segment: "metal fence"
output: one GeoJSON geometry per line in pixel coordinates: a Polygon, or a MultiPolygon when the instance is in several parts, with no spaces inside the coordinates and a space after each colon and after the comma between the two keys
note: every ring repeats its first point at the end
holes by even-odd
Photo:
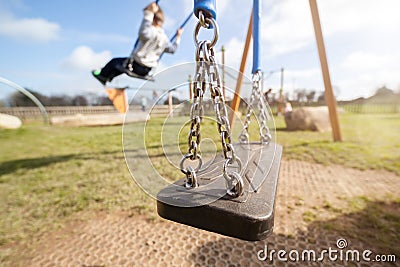
{"type": "MultiPolygon", "coordinates": [[[[102,114],[117,113],[117,110],[112,106],[63,106],[61,107],[46,107],[46,111],[50,117],[59,116],[63,116],[79,114],[102,114]]],[[[43,116],[39,108],[35,107],[0,107],[0,113],[11,115],[19,117],[23,121],[39,119],[43,116]]],[[[152,116],[163,116],[168,114],[170,110],[168,105],[156,105],[152,111],[152,116]]],[[[140,111],[142,107],[134,105],[129,107],[129,111],[132,112],[140,111]]]]}
{"type": "MultiPolygon", "coordinates": [[[[117,113],[116,109],[112,106],[64,106],[62,107],[46,107],[46,111],[50,117],[55,116],[59,116],[79,114],[98,114],[117,113]]],[[[400,113],[400,103],[398,104],[340,104],[337,106],[345,111],[345,112],[361,114],[379,114],[400,113]]],[[[36,107],[0,107],[0,113],[16,116],[23,120],[29,120],[41,118],[42,116],[40,109],[36,107]]],[[[168,114],[170,110],[169,105],[157,105],[151,112],[153,116],[163,116],[168,114]]],[[[139,111],[142,107],[136,106],[130,106],[129,110],[134,112],[139,111]]],[[[277,110],[277,105],[270,105],[271,111],[275,114],[277,110]]],[[[177,107],[183,113],[185,113],[185,108],[183,107],[174,106],[175,112],[177,107]]]]}
{"type": "MultiPolygon", "coordinates": [[[[343,111],[348,113],[363,114],[391,114],[400,113],[400,103],[392,104],[348,104],[338,103],[338,108],[343,111]]],[[[312,104],[298,105],[294,104],[293,109],[299,108],[301,107],[305,107],[324,106],[324,104],[318,103],[310,103],[312,104]]],[[[271,104],[270,107],[273,114],[276,114],[278,109],[277,108],[277,104],[271,104]]]]}
{"type": "Polygon", "coordinates": [[[344,109],[346,112],[362,114],[381,114],[396,113],[400,113],[400,103],[398,104],[345,104],[339,105],[339,107],[344,109]]]}

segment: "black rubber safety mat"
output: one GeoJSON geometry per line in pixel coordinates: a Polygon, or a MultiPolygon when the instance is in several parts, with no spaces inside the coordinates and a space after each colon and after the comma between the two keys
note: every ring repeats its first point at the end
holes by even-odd
{"type": "Polygon", "coordinates": [[[241,239],[252,241],[262,240],[266,238],[272,233],[274,224],[274,209],[280,164],[282,153],[282,147],[274,143],[263,145],[256,143],[248,144],[235,144],[235,153],[241,158],[243,167],[241,172],[244,182],[244,194],[236,199],[227,195],[225,181],[222,175],[223,156],[219,156],[206,164],[204,168],[199,171],[197,175],[200,187],[191,189],[184,188],[185,178],[170,185],[159,192],[157,198],[157,212],[163,218],[202,229],[241,239]]]}

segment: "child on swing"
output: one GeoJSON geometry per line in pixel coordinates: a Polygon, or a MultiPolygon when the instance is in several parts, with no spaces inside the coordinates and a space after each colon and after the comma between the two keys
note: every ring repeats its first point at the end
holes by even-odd
{"type": "Polygon", "coordinates": [[[154,1],[144,9],[144,16],[139,31],[139,41],[137,45],[134,49],[130,57],[113,58],[100,70],[96,70],[92,71],[93,76],[97,79],[104,85],[118,76],[124,73],[134,77],[131,73],[144,77],[146,77],[153,68],[157,67],[160,57],[164,52],[173,54],[177,50],[183,29],[179,29],[174,43],[171,43],[165,33],[162,27],[164,20],[164,13],[154,1]]]}

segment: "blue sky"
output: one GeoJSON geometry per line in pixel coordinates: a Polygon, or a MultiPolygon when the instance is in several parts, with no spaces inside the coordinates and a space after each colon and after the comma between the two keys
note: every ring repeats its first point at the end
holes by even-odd
{"type": "MultiPolygon", "coordinates": [[[[101,85],[90,76],[90,70],[101,66],[114,56],[128,56],[137,35],[137,30],[142,18],[142,9],[150,1],[138,0],[97,1],[89,0],[76,1],[44,0],[0,0],[0,76],[26,87],[48,94],[103,93],[101,85]]],[[[397,13],[400,9],[400,0],[318,0],[333,84],[340,100],[371,95],[377,87],[384,85],[400,91],[400,17],[397,13]]],[[[285,67],[285,90],[290,93],[297,88],[311,88],[322,92],[323,86],[309,8],[307,0],[263,0],[263,67],[266,72],[285,67]]],[[[238,69],[251,10],[251,1],[235,0],[217,0],[218,8],[218,22],[220,26],[220,37],[217,47],[218,52],[223,44],[226,48],[226,65],[238,69]]],[[[190,0],[161,0],[160,4],[166,15],[166,31],[170,36],[189,13],[194,2],[190,0]]],[[[192,62],[194,57],[193,30],[194,18],[186,27],[179,51],[174,55],[165,55],[158,70],[186,62],[192,62]]],[[[140,85],[140,81],[122,77],[115,81],[115,85],[140,85]]],[[[279,83],[279,75],[273,75],[266,81],[266,86],[277,90],[279,83]]],[[[1,91],[9,93],[11,89],[0,86],[1,91]]]]}

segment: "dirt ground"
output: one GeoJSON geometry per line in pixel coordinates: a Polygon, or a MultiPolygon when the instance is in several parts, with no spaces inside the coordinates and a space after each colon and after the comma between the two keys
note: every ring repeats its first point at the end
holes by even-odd
{"type": "Polygon", "coordinates": [[[345,238],[348,244],[346,249],[359,250],[370,250],[377,254],[398,254],[399,248],[389,247],[387,240],[393,240],[397,235],[391,236],[392,229],[382,231],[374,225],[368,226],[369,215],[377,209],[399,210],[398,202],[389,201],[390,197],[399,199],[400,177],[386,171],[363,171],[337,166],[327,166],[291,160],[282,162],[276,206],[275,225],[274,233],[265,241],[249,242],[227,237],[160,219],[153,219],[149,216],[133,216],[123,212],[110,214],[102,213],[88,215],[91,219],[71,222],[61,230],[47,233],[35,239],[26,247],[18,249],[20,253],[11,257],[7,266],[225,266],[382,266],[399,266],[399,258],[396,263],[358,262],[345,262],[341,261],[331,262],[326,259],[322,262],[297,262],[263,261],[259,260],[257,254],[267,246],[269,250],[314,250],[318,252],[327,248],[337,249],[337,239],[345,238]]]}

